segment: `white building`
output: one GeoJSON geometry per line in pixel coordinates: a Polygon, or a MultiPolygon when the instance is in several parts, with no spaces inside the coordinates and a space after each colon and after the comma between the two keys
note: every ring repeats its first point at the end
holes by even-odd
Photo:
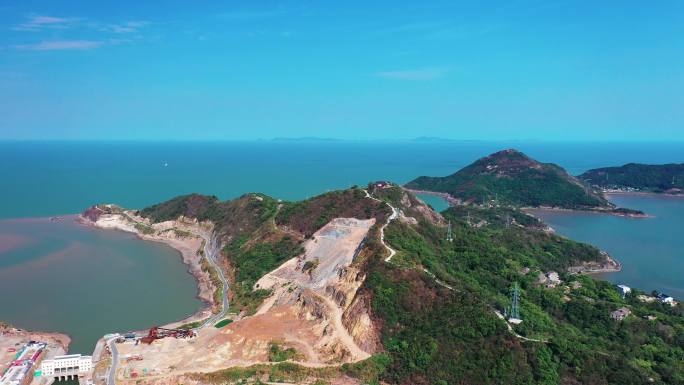
{"type": "Polygon", "coordinates": [[[631,292],[631,288],[625,285],[617,285],[617,287],[623,298],[628,294],[631,292]]]}
{"type": "Polygon", "coordinates": [[[676,305],[675,304],[674,298],[666,294],[659,294],[657,297],[657,299],[663,303],[669,304],[672,306],[676,305]]]}
{"type": "Polygon", "coordinates": [[[89,372],[92,368],[92,356],[83,356],[80,354],[72,354],[70,355],[55,356],[52,360],[44,360],[41,365],[41,371],[43,376],[71,376],[89,372]]]}

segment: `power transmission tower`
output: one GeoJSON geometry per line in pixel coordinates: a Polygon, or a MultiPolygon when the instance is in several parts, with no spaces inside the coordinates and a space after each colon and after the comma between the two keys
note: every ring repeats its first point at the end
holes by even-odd
{"type": "Polygon", "coordinates": [[[506,215],[505,226],[507,229],[510,228],[511,221],[510,214],[507,213],[506,215]]]}
{"type": "Polygon", "coordinates": [[[509,320],[521,321],[519,310],[519,299],[520,301],[519,287],[517,282],[515,282],[513,287],[511,291],[511,308],[509,318],[509,320]]]}
{"type": "Polygon", "coordinates": [[[453,241],[452,234],[452,226],[450,220],[448,223],[447,236],[447,238],[446,238],[448,242],[452,242],[453,241]]]}

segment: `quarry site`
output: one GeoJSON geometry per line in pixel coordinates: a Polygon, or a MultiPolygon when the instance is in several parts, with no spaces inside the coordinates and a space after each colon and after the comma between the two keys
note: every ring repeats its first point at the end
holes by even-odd
{"type": "MultiPolygon", "coordinates": [[[[117,384],[164,383],[187,373],[207,373],[230,367],[273,363],[270,355],[274,346],[293,353],[288,359],[306,367],[321,367],[359,361],[370,356],[380,343],[365,307],[355,302],[355,295],[365,278],[352,264],[370,229],[375,223],[375,219],[334,218],[303,243],[304,253],[287,261],[258,280],[253,289],[268,289],[271,294],[262,303],[253,315],[229,314],[233,322],[221,327],[215,327],[213,322],[194,328],[192,338],[160,338],[144,344],[141,333],[132,338],[118,338],[115,347],[118,358],[114,373],[99,372],[99,383],[108,383],[107,374],[117,384]]],[[[176,221],[153,224],[155,230],[168,229],[165,233],[170,235],[163,241],[183,251],[184,260],[196,276],[203,274],[198,269],[199,262],[191,254],[202,254],[191,250],[202,249],[201,237],[188,235],[207,230],[201,223],[176,221]],[[172,229],[182,229],[183,239],[172,235],[172,229]]],[[[140,233],[140,226],[135,226],[124,213],[95,218],[97,227],[121,229],[140,233]]],[[[200,292],[213,307],[217,304],[210,302],[211,280],[200,280],[200,292]]],[[[110,344],[94,360],[104,362],[111,358],[110,344]]],[[[183,322],[203,319],[206,312],[183,322]]],[[[158,238],[143,234],[142,239],[158,238]]],[[[167,327],[179,327],[180,322],[167,327]]]]}

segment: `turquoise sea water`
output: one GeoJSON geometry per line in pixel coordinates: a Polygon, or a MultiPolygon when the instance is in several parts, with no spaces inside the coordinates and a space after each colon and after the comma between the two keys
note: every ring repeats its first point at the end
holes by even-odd
{"type": "Polygon", "coordinates": [[[109,332],[137,330],[178,320],[197,311],[202,305],[196,297],[196,283],[183,264],[178,252],[160,243],[139,241],[133,234],[117,231],[101,230],[74,223],[74,217],[66,217],[59,221],[39,218],[8,220],[0,220],[0,318],[16,326],[33,330],[66,332],[72,339],[71,352],[90,353],[99,337],[109,332]]]}
{"type": "Polygon", "coordinates": [[[448,208],[449,206],[448,202],[444,199],[438,196],[427,194],[417,194],[418,199],[419,198],[432,207],[432,209],[440,212],[448,208]]]}
{"type": "Polygon", "coordinates": [[[370,181],[384,179],[404,183],[419,175],[448,175],[480,157],[505,148],[517,148],[542,161],[558,163],[574,174],[590,168],[631,162],[665,163],[675,161],[684,162],[684,144],[619,144],[492,142],[449,142],[429,143],[397,142],[393,143],[371,142],[358,143],[336,142],[305,143],[291,142],[156,143],[20,142],[0,142],[0,218],[36,217],[80,212],[87,205],[100,202],[115,202],[128,207],[139,208],[182,194],[197,192],[216,195],[224,199],[236,197],[246,192],[259,191],[284,199],[301,199],[330,190],[348,187],[353,184],[364,185],[370,181]]]}
{"type": "MultiPolygon", "coordinates": [[[[67,332],[74,340],[71,351],[91,352],[95,340],[105,332],[144,328],[184,317],[198,308],[194,278],[187,274],[176,252],[162,245],[140,241],[125,233],[85,228],[67,220],[51,222],[44,217],[79,212],[91,204],[103,202],[117,203],[130,208],[139,208],[182,194],[198,192],[229,199],[251,191],[260,191],[285,200],[303,199],[326,191],[382,179],[402,183],[421,175],[448,175],[480,157],[505,148],[517,148],[542,161],[557,163],[576,174],[590,168],[634,162],[657,163],[684,162],[684,144],[648,144],[480,142],[425,142],[363,143],[333,142],[174,143],[0,142],[0,314],[0,318],[26,328],[67,332]]],[[[684,283],[660,275],[660,271],[681,265],[682,240],[675,236],[660,238],[658,227],[634,227],[611,224],[601,227],[601,238],[585,237],[581,230],[593,223],[622,220],[615,217],[591,218],[567,222],[567,233],[561,225],[558,232],[605,247],[624,263],[626,275],[633,260],[621,254],[630,250],[613,249],[607,240],[654,235],[644,238],[640,247],[646,252],[634,255],[635,266],[664,266],[660,269],[635,268],[633,277],[624,281],[646,289],[662,288],[674,295],[681,293],[684,283]]],[[[645,201],[623,203],[629,207],[641,208],[662,218],[656,211],[671,210],[665,202],[645,201]]],[[[684,229],[684,214],[672,215],[663,229],[684,229]]],[[[429,195],[425,200],[439,210],[446,207],[441,199],[429,195]]]]}
{"type": "Polygon", "coordinates": [[[576,212],[557,212],[537,210],[535,214],[549,224],[560,234],[576,240],[592,244],[608,252],[619,260],[623,265],[622,272],[603,274],[602,277],[618,284],[624,284],[647,291],[656,290],[669,294],[677,298],[684,299],[684,197],[649,195],[613,195],[609,198],[618,205],[642,210],[655,217],[642,219],[626,218],[607,215],[576,212]]]}

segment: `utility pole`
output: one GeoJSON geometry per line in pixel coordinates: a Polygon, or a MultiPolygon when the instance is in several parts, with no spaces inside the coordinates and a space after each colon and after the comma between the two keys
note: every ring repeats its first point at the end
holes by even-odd
{"type": "Polygon", "coordinates": [[[453,241],[452,234],[452,226],[450,221],[449,219],[447,233],[447,238],[445,239],[449,242],[451,242],[453,241]]]}

